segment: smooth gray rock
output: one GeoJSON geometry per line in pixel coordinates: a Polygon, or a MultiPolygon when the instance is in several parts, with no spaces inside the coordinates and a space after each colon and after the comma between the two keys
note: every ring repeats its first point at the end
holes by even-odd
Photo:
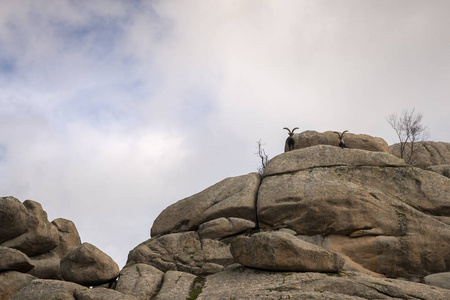
{"type": "Polygon", "coordinates": [[[82,245],[69,251],[61,260],[60,265],[61,276],[65,280],[87,286],[94,286],[103,284],[112,280],[119,275],[119,269],[116,263],[109,256],[93,245],[88,243],[83,243],[82,245]]]}
{"type": "Polygon", "coordinates": [[[55,247],[55,252],[62,258],[68,251],[81,245],[81,240],[76,227],[72,221],[62,218],[58,218],[51,222],[57,229],[59,233],[59,242],[56,248],[55,247]]]}
{"type": "Polygon", "coordinates": [[[424,277],[424,282],[427,284],[438,287],[448,289],[450,290],[450,272],[445,272],[441,273],[437,273],[429,275],[424,277]]]}
{"type": "Polygon", "coordinates": [[[199,226],[198,233],[200,237],[206,239],[206,238],[213,239],[219,239],[239,233],[256,227],[256,224],[252,221],[247,220],[239,218],[220,218],[209,221],[204,223],[199,226]]]}
{"type": "Polygon", "coordinates": [[[319,145],[291,151],[276,156],[269,161],[264,171],[264,176],[268,176],[305,170],[318,167],[347,166],[370,166],[387,167],[406,166],[405,162],[401,159],[391,154],[382,152],[374,152],[356,149],[342,149],[338,147],[326,145],[319,145]]]}
{"type": "Polygon", "coordinates": [[[123,268],[120,273],[120,276],[117,282],[116,290],[124,294],[132,295],[138,299],[142,300],[151,299],[156,295],[161,286],[164,275],[164,273],[152,266],[145,264],[135,264],[135,265],[128,267],[123,268]]]}
{"type": "Polygon", "coordinates": [[[14,270],[25,273],[29,271],[34,268],[34,265],[29,258],[29,257],[22,252],[18,250],[6,247],[0,247],[0,271],[14,270]]]}
{"type": "Polygon", "coordinates": [[[304,241],[287,232],[261,232],[253,234],[251,237],[240,237],[231,243],[230,250],[236,262],[248,267],[267,270],[278,271],[317,272],[339,272],[343,267],[345,260],[337,254],[323,248],[304,241]]]}
{"type": "Polygon", "coordinates": [[[4,242],[8,240],[12,239],[22,234],[27,230],[28,216],[28,211],[22,203],[17,199],[13,197],[9,196],[10,197],[0,197],[0,245],[4,242]]]}
{"type": "Polygon", "coordinates": [[[186,231],[197,230],[200,224],[222,217],[226,218],[231,217],[246,219],[254,222],[256,217],[255,210],[255,206],[256,196],[260,181],[260,175],[257,173],[251,173],[247,175],[229,178],[225,179],[197,194],[179,201],[171,205],[162,212],[156,219],[151,229],[151,236],[153,237],[165,234],[186,231]]]}
{"type": "MultiPolygon", "coordinates": [[[[450,164],[450,143],[440,142],[435,142],[428,141],[424,142],[416,143],[415,150],[413,165],[423,167],[427,167],[439,165],[443,165],[450,164]]],[[[389,147],[394,155],[400,157],[400,144],[394,144],[389,147]]],[[[410,145],[409,142],[406,146],[406,151],[410,152],[410,145]]]]}
{"type": "Polygon", "coordinates": [[[165,273],[161,289],[155,299],[156,300],[182,300],[189,299],[189,295],[194,281],[196,276],[189,273],[182,272],[176,271],[169,271],[165,273]]]}
{"type": "Polygon", "coordinates": [[[147,240],[139,245],[129,253],[127,264],[126,266],[130,266],[137,263],[142,263],[151,265],[165,272],[172,270],[187,272],[198,275],[203,275],[221,271],[224,267],[234,263],[229,249],[229,245],[221,241],[209,239],[205,239],[201,240],[196,232],[185,232],[169,234],[147,240]]]}

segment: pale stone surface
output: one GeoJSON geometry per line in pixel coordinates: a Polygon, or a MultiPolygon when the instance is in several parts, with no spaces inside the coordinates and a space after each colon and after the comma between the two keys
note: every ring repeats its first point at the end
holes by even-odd
{"type": "Polygon", "coordinates": [[[335,251],[349,257],[355,262],[371,271],[392,277],[419,278],[431,273],[448,271],[450,260],[448,249],[450,242],[450,227],[437,219],[447,218],[450,214],[450,179],[432,172],[410,167],[389,167],[359,166],[331,167],[315,168],[287,174],[265,177],[262,182],[258,195],[258,217],[261,227],[266,229],[287,227],[302,235],[329,235],[344,236],[345,242],[334,242],[335,251]]]}
{"type": "Polygon", "coordinates": [[[27,231],[20,235],[1,244],[3,246],[17,249],[30,256],[34,256],[42,254],[55,248],[59,241],[59,233],[55,226],[48,221],[47,214],[39,203],[31,200],[27,200],[22,203],[29,213],[27,223],[27,231]]]}
{"type": "MultiPolygon", "coordinates": [[[[131,295],[127,295],[111,289],[101,288],[96,288],[92,289],[79,289],[75,290],[74,295],[74,299],[77,300],[137,300],[137,298],[131,295]]],[[[151,298],[146,298],[149,299],[151,298]]]]}
{"type": "Polygon", "coordinates": [[[81,240],[76,227],[72,221],[63,218],[59,218],[52,221],[52,223],[57,229],[59,233],[59,241],[58,245],[55,249],[55,252],[62,258],[68,251],[81,245],[81,240]]]}
{"type": "Polygon", "coordinates": [[[222,270],[224,266],[230,265],[234,262],[229,249],[229,245],[218,240],[206,239],[201,240],[196,232],[191,231],[189,232],[173,233],[150,239],[142,243],[130,252],[128,257],[127,266],[130,266],[136,263],[143,263],[151,265],[165,272],[171,270],[175,270],[192,273],[198,275],[208,274],[222,270]],[[211,264],[215,264],[216,268],[211,268],[211,264]]]}
{"type": "Polygon", "coordinates": [[[222,299],[329,299],[337,300],[348,299],[360,300],[365,299],[408,299],[441,300],[450,299],[450,291],[422,284],[399,280],[378,278],[355,272],[344,272],[337,274],[311,273],[307,272],[296,273],[290,272],[268,272],[260,270],[249,269],[242,267],[229,268],[225,271],[208,276],[197,300],[222,299]]]}
{"type": "Polygon", "coordinates": [[[88,286],[100,285],[110,281],[119,275],[119,269],[116,263],[109,256],[93,245],[88,243],[83,243],[82,245],[69,251],[61,260],[60,267],[61,275],[64,280],[73,282],[88,286]]]}
{"type": "Polygon", "coordinates": [[[373,152],[356,149],[340,149],[342,148],[326,145],[319,145],[311,147],[287,152],[274,157],[268,163],[263,176],[267,176],[305,170],[317,167],[340,166],[377,166],[381,167],[390,166],[406,166],[405,162],[397,157],[391,154],[380,152],[373,152]]]}
{"type": "Polygon", "coordinates": [[[169,271],[165,273],[162,286],[155,300],[182,300],[189,299],[189,294],[195,278],[197,277],[189,273],[176,271],[169,271]]]}
{"type": "Polygon", "coordinates": [[[21,289],[29,284],[32,280],[36,279],[34,276],[15,271],[4,271],[0,273],[0,300],[8,300],[21,289]]]}
{"type": "Polygon", "coordinates": [[[429,275],[424,277],[424,282],[427,284],[438,287],[448,289],[450,290],[450,272],[445,272],[441,273],[437,273],[429,275]]]}
{"type": "Polygon", "coordinates": [[[0,247],[0,271],[13,270],[25,273],[29,271],[34,268],[34,265],[29,258],[29,257],[22,252],[18,250],[6,247],[0,247]]]}
{"type": "MultiPolygon", "coordinates": [[[[300,149],[318,145],[329,145],[339,147],[339,139],[337,134],[332,131],[328,131],[321,133],[314,131],[304,131],[304,132],[292,135],[295,142],[294,149],[300,149]]],[[[359,149],[369,151],[382,152],[391,153],[388,144],[381,138],[377,137],[373,137],[369,135],[363,134],[355,134],[348,132],[344,134],[344,141],[345,145],[351,149],[359,149]]]]}
{"type": "Polygon", "coordinates": [[[258,173],[249,173],[251,174],[231,178],[227,178],[197,194],[179,201],[166,208],[155,220],[151,230],[151,237],[170,233],[184,231],[197,230],[199,225],[205,222],[222,217],[234,217],[248,220],[255,221],[255,206],[256,194],[259,186],[260,176],[258,173]]]}
{"type": "Polygon", "coordinates": [[[122,293],[134,296],[138,299],[142,300],[151,299],[156,295],[161,286],[164,273],[152,266],[145,264],[135,264],[135,265],[128,267],[123,268],[120,273],[120,276],[117,282],[116,290],[122,293]]]}
{"type": "MultiPolygon", "coordinates": [[[[417,148],[415,148],[416,153],[413,165],[424,167],[428,167],[437,165],[441,165],[450,164],[450,143],[440,142],[427,142],[416,143],[417,148]]],[[[400,157],[400,144],[394,144],[389,147],[394,155],[400,157]]],[[[407,144],[406,150],[409,151],[410,144],[407,144]]]]}
{"type": "Polygon", "coordinates": [[[236,262],[248,267],[268,270],[279,271],[314,272],[339,272],[342,268],[344,264],[344,259],[337,254],[324,248],[312,244],[304,241],[287,232],[262,232],[256,233],[249,237],[242,236],[231,243],[231,252],[236,262]]]}
{"type": "Polygon", "coordinates": [[[39,279],[31,281],[27,286],[17,292],[10,300],[75,300],[74,295],[75,291],[80,290],[87,290],[87,288],[76,284],[75,283],[56,280],[50,280],[39,279]]]}
{"type": "Polygon", "coordinates": [[[36,256],[30,257],[31,261],[35,266],[29,273],[34,276],[43,279],[62,279],[60,272],[60,258],[58,254],[53,250],[52,251],[36,256]]]}
{"type": "Polygon", "coordinates": [[[245,231],[249,229],[255,228],[256,224],[252,221],[247,220],[239,218],[218,218],[202,224],[199,226],[198,233],[201,238],[219,239],[239,233],[245,231]]]}
{"type": "Polygon", "coordinates": [[[24,233],[27,229],[28,216],[28,212],[24,205],[17,199],[13,197],[0,197],[0,245],[4,242],[8,240],[12,239],[24,233]]]}

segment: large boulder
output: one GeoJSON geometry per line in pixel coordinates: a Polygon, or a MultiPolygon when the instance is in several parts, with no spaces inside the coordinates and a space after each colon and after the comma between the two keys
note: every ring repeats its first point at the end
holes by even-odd
{"type": "Polygon", "coordinates": [[[37,277],[41,279],[62,279],[60,272],[60,258],[58,254],[54,250],[29,258],[35,267],[29,273],[32,275],[37,277]]]}
{"type": "Polygon", "coordinates": [[[171,270],[175,270],[192,273],[198,275],[212,274],[221,271],[224,267],[229,265],[234,262],[229,249],[229,245],[219,240],[205,239],[201,239],[196,231],[185,232],[169,234],[147,240],[139,245],[129,253],[127,267],[137,263],[142,263],[151,265],[165,272],[171,270]]]}
{"type": "Polygon", "coordinates": [[[93,245],[88,243],[83,243],[82,245],[69,251],[61,260],[60,265],[61,276],[64,280],[73,282],[87,286],[94,286],[103,284],[115,279],[119,274],[119,269],[116,263],[109,256],[93,245]]]}
{"type": "Polygon", "coordinates": [[[34,266],[28,256],[18,250],[6,247],[0,247],[0,272],[2,271],[13,270],[25,273],[29,271],[34,268],[34,266]]]}
{"type": "Polygon", "coordinates": [[[256,217],[255,210],[255,206],[256,196],[260,181],[260,177],[258,173],[252,173],[247,175],[225,179],[197,194],[179,201],[166,208],[156,219],[151,229],[151,237],[177,232],[197,230],[200,224],[221,217],[234,217],[249,220],[254,222],[256,217]]]}
{"type": "Polygon", "coordinates": [[[32,280],[36,279],[34,276],[27,274],[15,271],[2,271],[0,274],[0,300],[7,300],[9,299],[20,290],[29,284],[32,280]]]}
{"type": "MultiPolygon", "coordinates": [[[[440,142],[432,142],[428,141],[424,142],[416,143],[414,149],[415,154],[412,164],[416,166],[425,167],[450,164],[450,143],[440,142]]],[[[393,154],[400,157],[400,144],[394,144],[389,147],[393,154]]],[[[410,146],[409,142],[406,146],[406,149],[409,153],[410,149],[410,146]]]]}
{"type": "Polygon", "coordinates": [[[339,272],[342,268],[344,264],[344,259],[337,254],[320,247],[304,241],[287,232],[277,231],[279,232],[262,232],[256,233],[249,237],[242,236],[231,243],[231,252],[235,260],[242,265],[249,267],[268,270],[279,271],[312,272],[339,272]]]}
{"type": "Polygon", "coordinates": [[[147,299],[152,299],[156,295],[159,290],[161,286],[164,275],[164,273],[152,266],[145,264],[135,264],[135,265],[128,267],[123,268],[120,273],[120,276],[117,282],[116,290],[122,293],[134,296],[138,299],[146,300],[147,299]]]}
{"type": "Polygon", "coordinates": [[[450,299],[450,290],[443,289],[422,284],[394,279],[378,278],[356,272],[328,273],[294,272],[270,272],[237,266],[222,272],[207,276],[197,300],[216,299],[315,299],[320,300],[325,299],[338,300],[383,299],[409,299],[438,300],[450,299]]]}
{"type": "Polygon", "coordinates": [[[429,275],[424,277],[424,282],[427,284],[438,287],[448,289],[450,290],[450,272],[446,272],[442,273],[437,273],[429,275]]]}
{"type": "Polygon", "coordinates": [[[197,277],[189,273],[182,272],[176,271],[167,271],[164,275],[163,283],[155,299],[156,300],[190,299],[189,295],[194,282],[197,277]]]}
{"type": "MultiPolygon", "coordinates": [[[[305,131],[299,134],[295,134],[291,137],[295,140],[294,149],[301,149],[313,146],[320,145],[329,145],[338,147],[340,141],[338,136],[335,132],[331,131],[327,131],[322,133],[315,131],[305,131]]],[[[355,134],[346,132],[344,135],[344,141],[346,146],[352,149],[359,149],[371,151],[391,153],[388,145],[382,138],[374,137],[364,134],[355,134]]]]}
{"type": "Polygon", "coordinates": [[[0,245],[4,242],[14,238],[22,234],[27,231],[28,215],[28,211],[22,203],[17,199],[13,197],[0,197],[0,245]]]}
{"type": "Polygon", "coordinates": [[[81,240],[76,227],[72,221],[62,218],[58,218],[51,222],[57,229],[59,233],[59,242],[56,248],[54,249],[57,254],[62,258],[68,251],[81,245],[81,240]]]}
{"type": "MultiPolygon", "coordinates": [[[[27,209],[28,213],[26,232],[12,239],[10,239],[2,243],[1,246],[13,248],[21,251],[29,256],[34,256],[42,254],[55,248],[59,242],[59,233],[55,226],[48,221],[47,214],[39,203],[31,200],[27,200],[23,202],[23,206],[27,209]]],[[[24,214],[21,209],[18,213],[19,217],[24,214]]]]}
{"type": "Polygon", "coordinates": [[[257,207],[260,227],[268,229],[289,228],[302,235],[318,235],[333,236],[332,243],[335,251],[349,257],[369,270],[392,277],[403,277],[407,278],[422,277],[432,273],[450,271],[450,256],[447,248],[450,243],[450,227],[438,219],[450,216],[450,179],[431,172],[406,166],[388,154],[364,151],[368,158],[363,160],[365,164],[342,164],[348,155],[358,157],[358,150],[336,148],[338,152],[334,152],[327,146],[317,146],[286,153],[270,161],[267,167],[268,171],[259,188],[257,207]],[[329,163],[305,168],[305,163],[300,159],[312,150],[316,152],[315,157],[322,157],[329,163]]]}

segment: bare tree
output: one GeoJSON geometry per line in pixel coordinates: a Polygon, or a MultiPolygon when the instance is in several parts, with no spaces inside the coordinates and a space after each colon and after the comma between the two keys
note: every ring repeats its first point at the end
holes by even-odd
{"type": "Polygon", "coordinates": [[[427,127],[422,124],[423,114],[419,112],[415,112],[414,108],[410,111],[404,110],[399,117],[395,112],[387,117],[387,121],[395,131],[398,137],[400,146],[400,157],[405,160],[408,164],[413,164],[415,160],[416,153],[418,148],[418,143],[423,142],[429,135],[427,127]]]}
{"type": "Polygon", "coordinates": [[[261,139],[257,141],[257,146],[256,146],[258,150],[255,154],[259,156],[261,160],[261,166],[257,169],[259,174],[262,175],[263,175],[264,170],[266,167],[269,160],[268,161],[268,157],[265,152],[265,151],[262,146],[263,146],[261,139]]]}

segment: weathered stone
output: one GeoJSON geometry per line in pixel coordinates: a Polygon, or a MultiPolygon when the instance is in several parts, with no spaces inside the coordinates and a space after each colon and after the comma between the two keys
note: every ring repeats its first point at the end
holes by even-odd
{"type": "Polygon", "coordinates": [[[34,266],[29,258],[25,254],[18,250],[6,247],[0,247],[0,271],[13,270],[25,273],[29,271],[34,268],[34,266]]]}
{"type": "MultiPolygon", "coordinates": [[[[171,270],[175,270],[192,273],[198,275],[210,274],[212,268],[204,267],[205,264],[212,263],[217,265],[226,266],[234,262],[229,249],[229,245],[218,240],[206,239],[201,240],[196,232],[186,232],[169,234],[154,238],[148,240],[139,245],[129,253],[127,267],[137,263],[143,263],[151,265],[165,272],[171,270]]],[[[222,270],[215,267],[214,272],[222,270]]]]}
{"type": "Polygon", "coordinates": [[[119,269],[116,263],[109,256],[93,245],[88,243],[83,243],[82,245],[69,251],[61,260],[60,265],[61,276],[64,280],[73,282],[88,286],[100,285],[107,282],[111,281],[119,275],[119,269]]]}
{"type": "Polygon", "coordinates": [[[28,216],[28,212],[24,205],[17,199],[13,197],[0,197],[0,245],[4,242],[8,240],[12,239],[24,233],[27,229],[28,216]]]}
{"type": "Polygon", "coordinates": [[[202,224],[199,226],[198,233],[201,238],[219,239],[239,233],[245,231],[249,229],[255,228],[255,223],[251,221],[243,219],[230,217],[232,218],[218,218],[202,224]]]}
{"type": "Polygon", "coordinates": [[[35,266],[29,273],[32,275],[41,279],[62,279],[60,272],[60,258],[56,252],[54,250],[37,256],[30,257],[31,261],[35,266]]]}
{"type": "Polygon", "coordinates": [[[287,227],[302,235],[327,235],[344,236],[345,242],[334,244],[336,252],[349,257],[357,263],[371,271],[392,277],[419,278],[431,273],[444,272],[449,270],[450,260],[448,249],[450,242],[450,226],[436,219],[448,218],[450,214],[450,180],[443,176],[417,168],[408,167],[358,166],[335,166],[331,165],[290,173],[265,177],[262,182],[258,195],[258,217],[260,227],[268,229],[287,227]]]}
{"type": "Polygon", "coordinates": [[[428,167],[429,170],[437,173],[447,177],[450,177],[450,164],[443,164],[439,165],[435,165],[428,167]]]}
{"type": "Polygon", "coordinates": [[[59,233],[59,241],[58,245],[55,249],[55,252],[62,258],[68,251],[81,245],[81,240],[76,227],[72,221],[63,218],[59,218],[52,221],[52,223],[57,229],[59,233]]]}
{"type": "Polygon", "coordinates": [[[242,265],[249,267],[268,270],[279,271],[314,272],[339,272],[342,268],[344,264],[344,259],[335,253],[297,238],[293,235],[285,232],[258,232],[249,237],[242,236],[231,243],[231,252],[235,260],[242,265]]]}
{"type": "Polygon", "coordinates": [[[189,294],[194,281],[196,276],[189,273],[182,272],[176,271],[169,271],[165,273],[162,286],[155,300],[161,300],[190,299],[189,294]]]}
{"type": "Polygon", "coordinates": [[[252,173],[243,176],[228,178],[212,186],[197,194],[179,201],[165,209],[155,220],[151,230],[151,237],[175,232],[196,230],[200,224],[221,217],[234,217],[254,221],[256,217],[255,210],[255,200],[260,181],[260,177],[258,173],[252,173]]]}
{"type": "MultiPolygon", "coordinates": [[[[77,300],[136,300],[139,299],[133,296],[124,294],[114,290],[105,288],[95,288],[93,289],[79,289],[75,290],[74,294],[74,298],[77,300]]],[[[149,299],[151,298],[147,298],[145,299],[149,299]]]]}
{"type": "Polygon", "coordinates": [[[450,299],[450,291],[417,283],[400,280],[379,278],[355,272],[348,272],[336,274],[313,273],[307,272],[296,273],[290,272],[268,272],[260,270],[249,269],[241,266],[241,267],[230,268],[222,272],[207,276],[201,292],[196,299],[200,300],[219,299],[315,299],[320,300],[324,299],[341,300],[350,299],[354,300],[367,299],[422,299],[427,300],[450,299]]]}
{"type": "Polygon", "coordinates": [[[450,290],[450,272],[446,272],[442,273],[437,273],[429,275],[424,277],[424,282],[427,284],[438,287],[448,289],[450,290]]]}
{"type": "MultiPolygon", "coordinates": [[[[450,164],[450,143],[438,142],[421,142],[415,144],[415,151],[413,165],[423,167],[428,167],[436,165],[441,165],[450,164]]],[[[394,155],[400,157],[400,144],[394,144],[389,147],[394,155]]],[[[408,143],[405,151],[410,151],[410,144],[408,143]]]]}
{"type": "MultiPolygon", "coordinates": [[[[300,149],[318,145],[329,145],[338,147],[340,141],[337,134],[332,131],[328,131],[321,133],[314,131],[305,131],[299,134],[295,134],[292,136],[295,142],[294,149],[300,149]]],[[[355,134],[346,132],[344,136],[344,142],[347,147],[351,149],[358,149],[370,151],[391,153],[388,145],[383,139],[364,134],[355,134]]]]}
{"type": "Polygon", "coordinates": [[[0,300],[7,300],[11,298],[15,294],[24,287],[28,285],[32,280],[37,279],[30,275],[15,271],[5,271],[0,273],[0,300]]]}
{"type": "Polygon", "coordinates": [[[55,248],[59,241],[59,235],[57,229],[48,221],[46,212],[42,208],[41,204],[31,200],[26,200],[23,204],[28,211],[27,231],[20,235],[1,244],[3,246],[17,249],[30,256],[34,256],[42,254],[55,248]]]}
{"type": "Polygon", "coordinates": [[[117,285],[116,290],[122,293],[134,296],[138,299],[142,300],[151,299],[156,295],[161,286],[164,273],[152,266],[145,264],[136,264],[130,267],[126,267],[121,270],[119,280],[117,281],[117,285]]]}
{"type": "Polygon", "coordinates": [[[33,281],[22,289],[17,292],[10,300],[75,300],[74,293],[78,290],[87,290],[87,288],[81,286],[74,283],[56,280],[48,280],[38,279],[33,281]]]}
{"type": "Polygon", "coordinates": [[[319,167],[342,166],[374,166],[383,167],[406,166],[405,162],[401,159],[390,154],[381,152],[373,152],[356,149],[343,149],[327,145],[319,145],[303,149],[286,152],[275,157],[269,161],[264,171],[264,176],[268,176],[304,170],[319,167]]]}

